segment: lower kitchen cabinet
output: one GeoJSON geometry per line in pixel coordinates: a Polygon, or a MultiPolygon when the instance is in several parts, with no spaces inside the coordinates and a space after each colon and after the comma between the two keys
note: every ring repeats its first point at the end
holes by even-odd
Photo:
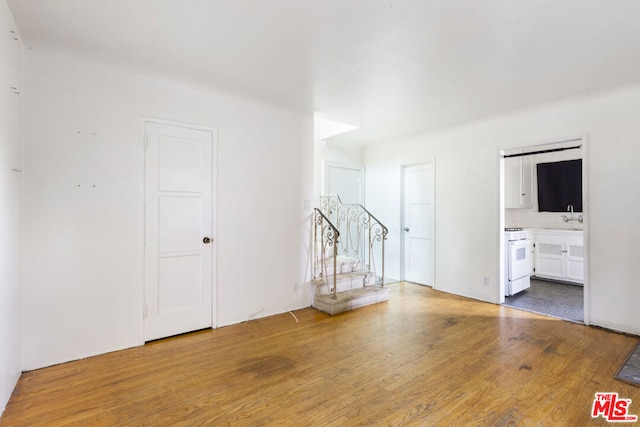
{"type": "Polygon", "coordinates": [[[536,230],[534,233],[534,244],[535,276],[542,278],[546,278],[578,283],[583,283],[584,277],[584,252],[583,235],[582,231],[559,231],[536,230]]]}

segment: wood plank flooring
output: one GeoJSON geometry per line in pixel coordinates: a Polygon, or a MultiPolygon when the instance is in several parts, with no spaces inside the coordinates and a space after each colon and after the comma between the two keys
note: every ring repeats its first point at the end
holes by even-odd
{"type": "Polygon", "coordinates": [[[638,343],[638,338],[455,296],[408,283],[392,284],[390,301],[332,317],[310,308],[294,312],[300,323],[287,313],[214,330],[207,330],[155,342],[142,347],[115,352],[23,374],[0,422],[0,426],[88,426],[297,425],[329,426],[360,425],[477,425],[494,426],[517,425],[579,426],[608,424],[601,418],[593,420],[590,414],[595,392],[612,391],[632,400],[629,413],[640,415],[640,388],[612,379],[615,372],[638,343]]]}

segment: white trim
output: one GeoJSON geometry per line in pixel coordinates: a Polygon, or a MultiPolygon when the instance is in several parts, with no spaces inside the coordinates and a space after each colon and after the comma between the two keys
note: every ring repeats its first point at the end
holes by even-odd
{"type": "Polygon", "coordinates": [[[582,136],[582,174],[583,190],[582,194],[583,200],[583,234],[584,256],[584,261],[583,272],[584,276],[583,285],[583,316],[585,325],[590,325],[590,314],[591,290],[589,277],[590,251],[589,239],[590,235],[589,230],[589,212],[588,201],[589,197],[588,172],[588,132],[582,136]]]}
{"type": "Polygon", "coordinates": [[[505,160],[503,156],[505,153],[505,149],[497,148],[498,176],[497,188],[498,196],[498,205],[499,211],[497,237],[498,256],[499,256],[496,275],[497,279],[497,286],[494,287],[497,294],[495,300],[499,304],[504,304],[505,300],[505,282],[506,278],[505,273],[505,252],[504,231],[505,225],[506,193],[505,188],[506,184],[505,179],[505,160]]]}
{"type": "MultiPolygon", "coordinates": [[[[184,122],[172,120],[164,119],[156,117],[150,116],[141,116],[142,129],[144,134],[144,123],[148,122],[161,124],[170,125],[192,129],[212,132],[213,136],[217,138],[217,128],[188,122],[184,122]]],[[[214,140],[214,146],[217,145],[214,140]]]]}
{"type": "Polygon", "coordinates": [[[146,152],[146,136],[145,127],[146,123],[153,123],[169,125],[210,132],[212,136],[212,165],[213,169],[212,178],[212,213],[213,217],[212,230],[213,247],[212,252],[212,329],[218,328],[219,303],[218,298],[218,266],[218,236],[217,232],[218,226],[218,181],[217,177],[218,171],[218,129],[214,127],[142,115],[140,119],[140,155],[141,173],[139,178],[140,186],[140,196],[142,205],[141,232],[141,258],[139,262],[142,276],[138,292],[138,304],[139,310],[138,323],[138,345],[145,345],[144,330],[144,319],[145,299],[144,295],[145,285],[145,255],[146,251],[145,236],[145,227],[146,209],[145,200],[146,152]]]}

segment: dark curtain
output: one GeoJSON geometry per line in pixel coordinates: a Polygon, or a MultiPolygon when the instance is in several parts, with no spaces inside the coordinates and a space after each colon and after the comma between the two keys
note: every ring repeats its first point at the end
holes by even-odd
{"type": "Polygon", "coordinates": [[[566,212],[568,205],[573,205],[574,212],[582,212],[582,159],[548,163],[537,163],[538,202],[539,212],[566,212]]]}

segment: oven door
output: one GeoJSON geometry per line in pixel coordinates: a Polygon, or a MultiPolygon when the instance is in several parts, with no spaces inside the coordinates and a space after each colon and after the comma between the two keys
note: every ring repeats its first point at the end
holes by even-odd
{"type": "Polygon", "coordinates": [[[508,278],[510,281],[514,281],[520,278],[531,275],[531,263],[530,259],[531,253],[531,241],[528,240],[509,241],[509,259],[508,278]]]}

